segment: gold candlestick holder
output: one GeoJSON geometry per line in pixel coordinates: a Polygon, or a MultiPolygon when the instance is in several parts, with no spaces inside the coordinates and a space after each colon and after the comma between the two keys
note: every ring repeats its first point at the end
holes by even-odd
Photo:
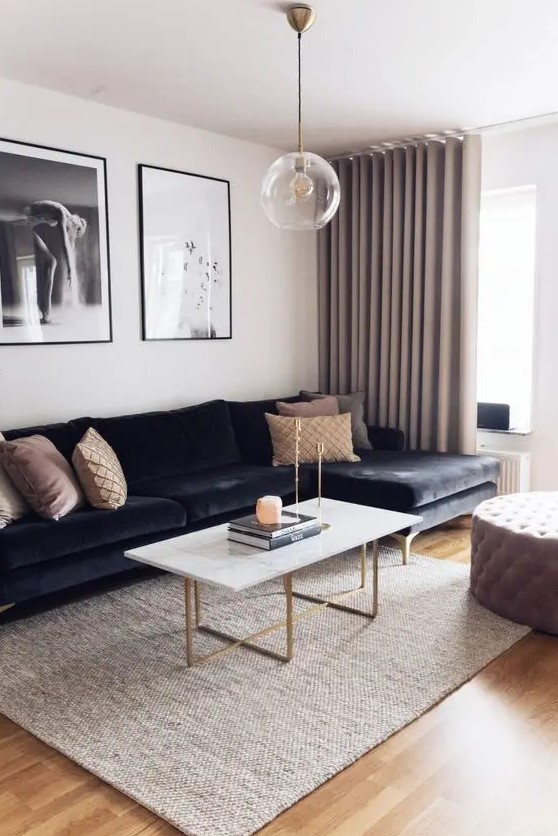
{"type": "Polygon", "coordinates": [[[331,528],[331,524],[322,522],[322,461],[325,448],[323,441],[316,444],[318,459],[318,517],[320,526],[323,531],[331,528]]]}
{"type": "Polygon", "coordinates": [[[295,438],[295,504],[297,519],[299,515],[299,447],[301,431],[301,421],[300,417],[294,418],[295,438]]]}

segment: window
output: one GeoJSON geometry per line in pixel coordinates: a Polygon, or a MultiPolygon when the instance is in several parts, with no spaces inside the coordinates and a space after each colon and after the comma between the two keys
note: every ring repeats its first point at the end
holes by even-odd
{"type": "Polygon", "coordinates": [[[536,188],[530,187],[483,193],[481,204],[479,272],[478,371],[478,400],[482,402],[505,403],[510,405],[510,427],[523,430],[530,429],[531,416],[534,309],[536,207],[536,188]]]}

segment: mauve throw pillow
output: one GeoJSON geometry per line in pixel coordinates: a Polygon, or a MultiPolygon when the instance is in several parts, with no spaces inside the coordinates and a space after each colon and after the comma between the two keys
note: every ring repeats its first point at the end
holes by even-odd
{"type": "Polygon", "coordinates": [[[83,495],[72,469],[67,461],[52,443],[45,436],[36,435],[2,443],[0,447],[0,461],[13,483],[34,511],[43,518],[57,520],[79,507],[83,501],[83,495]]]}
{"type": "Polygon", "coordinates": [[[309,401],[303,401],[290,403],[279,401],[276,404],[277,411],[280,416],[289,417],[310,417],[338,415],[339,411],[338,400],[333,396],[325,396],[325,397],[309,401]]]}
{"type": "Polygon", "coordinates": [[[348,395],[328,395],[302,390],[299,395],[303,401],[311,402],[317,400],[333,397],[338,401],[339,414],[351,413],[351,427],[353,442],[354,449],[372,449],[372,445],[369,440],[367,427],[364,421],[364,408],[365,392],[354,392],[348,395]]]}

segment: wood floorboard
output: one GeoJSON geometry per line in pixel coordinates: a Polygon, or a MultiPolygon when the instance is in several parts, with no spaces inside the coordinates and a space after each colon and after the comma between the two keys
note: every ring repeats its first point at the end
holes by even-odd
{"type": "MultiPolygon", "coordinates": [[[[532,633],[487,667],[471,681],[426,714],[382,744],[262,829],[258,836],[558,836],[558,638],[532,633]]],[[[177,830],[0,715],[0,836],[172,836],[177,830]]],[[[469,561],[469,522],[466,518],[419,535],[413,543],[412,551],[458,562],[469,561]]]]}

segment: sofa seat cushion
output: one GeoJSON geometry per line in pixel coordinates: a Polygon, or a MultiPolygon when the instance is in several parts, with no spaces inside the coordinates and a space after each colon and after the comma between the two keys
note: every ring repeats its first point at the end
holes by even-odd
{"type": "Polygon", "coordinates": [[[0,532],[0,571],[7,571],[106,545],[121,542],[142,535],[156,534],[185,526],[187,518],[183,506],[164,498],[131,495],[125,505],[114,511],[97,510],[89,508],[72,513],[58,521],[48,521],[28,517],[7,527],[0,532]]]}
{"type": "MultiPolygon", "coordinates": [[[[136,494],[143,493],[167,497],[181,504],[187,513],[189,524],[201,520],[232,512],[243,510],[254,505],[261,495],[277,495],[283,497],[294,494],[294,469],[290,467],[269,467],[249,465],[232,465],[227,467],[213,469],[196,474],[190,474],[179,477],[170,477],[133,484],[130,489],[136,494]]],[[[311,474],[301,475],[307,480],[311,474]]]]}
{"type": "Polygon", "coordinates": [[[484,456],[407,451],[360,450],[361,462],[353,463],[334,463],[323,465],[323,492],[326,497],[393,510],[409,510],[488,482],[496,483],[499,472],[499,462],[492,457],[484,456]]]}

